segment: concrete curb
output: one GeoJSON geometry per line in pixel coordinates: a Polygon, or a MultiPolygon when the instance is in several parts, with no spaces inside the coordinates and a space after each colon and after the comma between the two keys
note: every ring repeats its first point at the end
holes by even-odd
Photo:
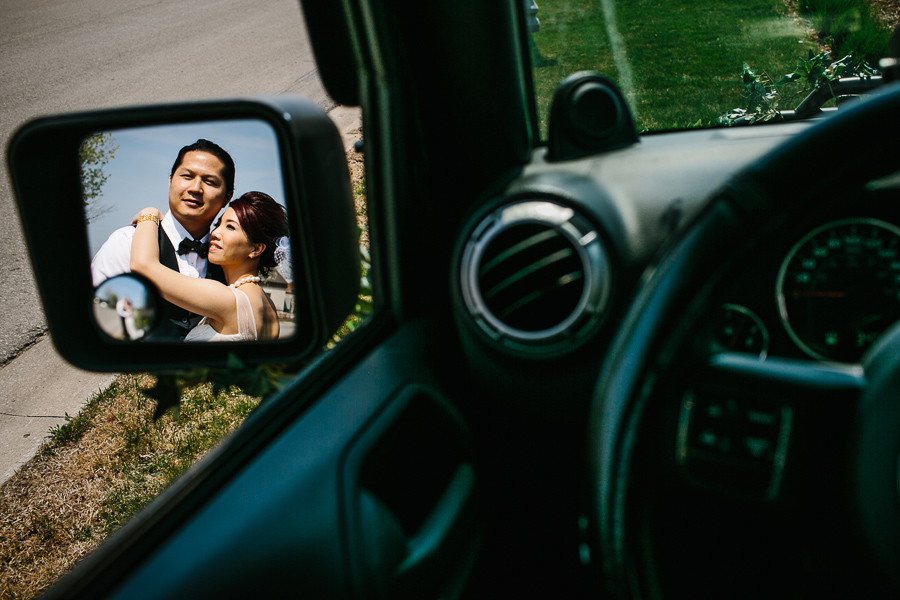
{"type": "Polygon", "coordinates": [[[357,107],[351,107],[339,105],[327,113],[337,127],[343,139],[345,152],[353,148],[354,144],[362,139],[362,122],[361,109],[357,107]]]}

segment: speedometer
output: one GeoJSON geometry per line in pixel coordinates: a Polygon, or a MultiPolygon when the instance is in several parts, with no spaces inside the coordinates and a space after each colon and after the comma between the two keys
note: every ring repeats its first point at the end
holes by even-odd
{"type": "Polygon", "coordinates": [[[776,288],[780,317],[789,335],[802,350],[813,358],[850,363],[857,362],[875,339],[900,317],[900,229],[882,220],[858,218],[831,222],[808,233],[791,249],[782,262],[776,288]]]}

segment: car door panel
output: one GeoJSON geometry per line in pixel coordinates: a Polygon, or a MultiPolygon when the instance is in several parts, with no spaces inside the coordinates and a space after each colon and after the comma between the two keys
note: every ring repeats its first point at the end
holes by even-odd
{"type": "MultiPolygon", "coordinates": [[[[434,351],[427,322],[420,320],[407,324],[377,348],[250,460],[150,553],[133,570],[110,587],[106,571],[92,581],[90,573],[77,573],[49,592],[49,597],[171,598],[282,597],[301,594],[316,597],[393,597],[401,585],[405,597],[428,597],[427,592],[462,581],[480,538],[475,508],[475,473],[468,430],[430,375],[434,351]],[[379,537],[376,532],[393,528],[398,535],[379,537]]],[[[302,377],[278,398],[302,394],[305,382],[302,377]]],[[[120,541],[140,545],[141,539],[119,537],[120,541]]]]}

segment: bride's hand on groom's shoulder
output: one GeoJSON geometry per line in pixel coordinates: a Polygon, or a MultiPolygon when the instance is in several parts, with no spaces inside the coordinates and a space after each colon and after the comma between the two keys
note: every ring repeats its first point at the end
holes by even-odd
{"type": "Polygon", "coordinates": [[[147,207],[138,212],[133,218],[131,222],[132,225],[136,225],[138,218],[142,216],[147,214],[155,216],[161,220],[165,215],[158,209],[154,207],[147,207]]]}

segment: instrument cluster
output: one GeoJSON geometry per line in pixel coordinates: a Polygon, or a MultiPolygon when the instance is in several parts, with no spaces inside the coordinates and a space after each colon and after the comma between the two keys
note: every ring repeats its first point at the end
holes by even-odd
{"type": "Polygon", "coordinates": [[[729,287],[711,321],[712,349],[752,353],[763,359],[769,356],[815,359],[820,361],[853,364],[858,362],[876,339],[900,318],[900,190],[869,188],[849,195],[839,208],[823,209],[822,214],[810,215],[752,257],[729,287]]]}

